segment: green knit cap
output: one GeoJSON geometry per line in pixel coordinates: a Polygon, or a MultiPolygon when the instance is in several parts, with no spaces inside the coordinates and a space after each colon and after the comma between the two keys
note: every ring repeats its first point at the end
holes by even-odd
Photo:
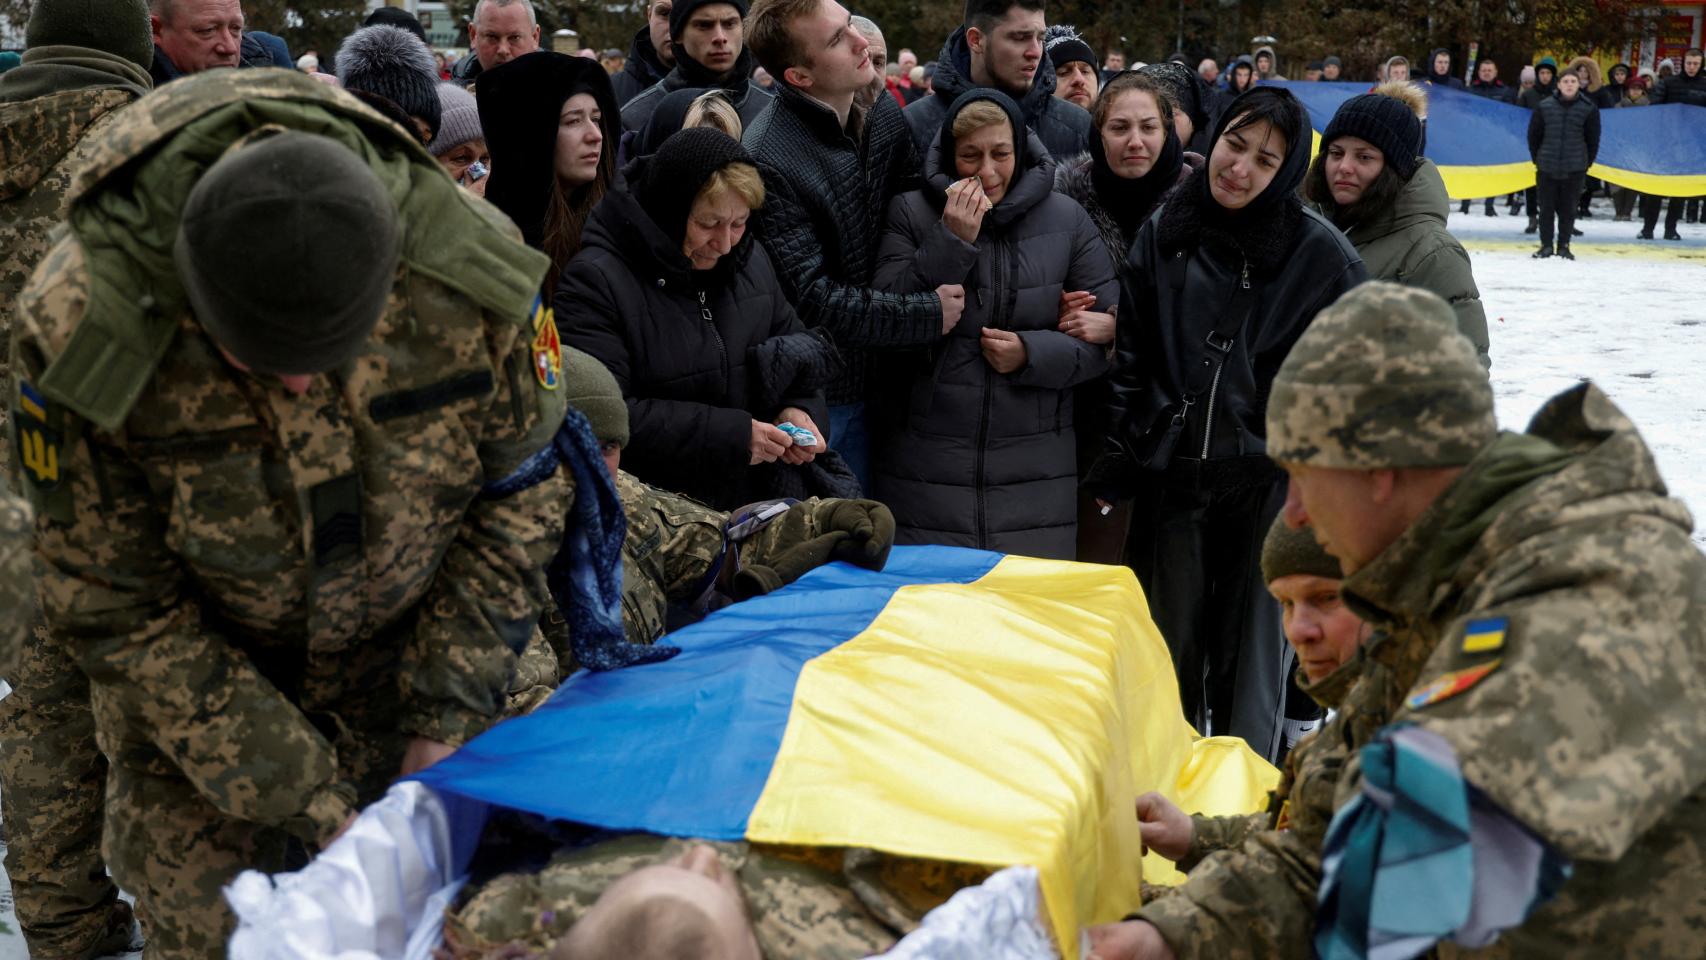
{"type": "Polygon", "coordinates": [[[26,49],[50,46],[76,46],[107,52],[136,64],[146,71],[152,65],[154,49],[148,7],[144,0],[35,0],[25,28],[26,49]]]}
{"type": "Polygon", "coordinates": [[[1344,576],[1339,562],[1322,548],[1308,528],[1294,530],[1287,526],[1282,515],[1276,518],[1264,540],[1260,562],[1264,583],[1271,584],[1282,577],[1293,575],[1302,575],[1341,580],[1344,576]]]}
{"type": "Polygon", "coordinates": [[[1321,467],[1353,469],[1460,466],[1469,463],[1497,434],[1491,385],[1471,342],[1459,332],[1451,306],[1432,292],[1374,280],[1354,288],[1320,313],[1297,341],[1276,375],[1266,416],[1268,456],[1275,461],[1321,467]]]}
{"type": "Polygon", "coordinates": [[[585,352],[565,346],[562,350],[567,403],[586,417],[596,438],[601,444],[612,442],[624,447],[628,445],[630,437],[628,412],[623,394],[614,377],[600,361],[585,352]]]}

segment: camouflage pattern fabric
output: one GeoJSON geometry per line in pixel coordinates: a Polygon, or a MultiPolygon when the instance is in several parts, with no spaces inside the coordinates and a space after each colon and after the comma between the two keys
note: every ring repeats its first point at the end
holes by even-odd
{"type": "Polygon", "coordinates": [[[667,631],[671,604],[689,608],[715,583],[724,559],[726,513],[712,509],[687,498],[656,489],[623,472],[618,475],[617,488],[629,524],[623,547],[623,609],[625,630],[629,643],[652,644],[667,631]]]}
{"type": "Polygon", "coordinates": [[[1470,341],[1459,332],[1449,304],[1432,292],[1374,280],[1354,288],[1318,315],[1291,350],[1275,378],[1267,411],[1267,454],[1276,462],[1349,469],[1462,466],[1479,453],[1496,433],[1491,385],[1470,341]]]}
{"type": "MultiPolygon", "coordinates": [[[[745,896],[761,951],[768,960],[855,960],[889,950],[900,937],[916,928],[923,915],[964,887],[982,882],[990,872],[987,867],[890,857],[873,851],[710,842],[726,867],[736,875],[745,896]]],[[[464,895],[462,902],[447,912],[443,954],[452,960],[544,957],[611,883],[638,869],[672,859],[697,842],[635,833],[584,848],[559,852],[540,872],[503,874],[464,895]]]]}

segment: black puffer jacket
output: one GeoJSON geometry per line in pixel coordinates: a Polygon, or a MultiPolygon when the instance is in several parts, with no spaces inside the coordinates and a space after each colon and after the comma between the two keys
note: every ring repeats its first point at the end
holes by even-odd
{"type": "Polygon", "coordinates": [[[1600,126],[1599,110],[1585,92],[1581,92],[1566,102],[1560,92],[1542,100],[1532,113],[1527,136],[1531,156],[1540,173],[1551,176],[1565,176],[1584,172],[1595,162],[1600,142],[1600,126]]]}
{"type": "Polygon", "coordinates": [[[1706,69],[1691,77],[1677,74],[1659,81],[1651,96],[1651,104],[1678,103],[1706,107],[1706,69]]]}
{"type": "Polygon", "coordinates": [[[649,26],[638,30],[632,41],[622,69],[610,77],[618,105],[624,105],[645,90],[664,79],[670,69],[661,62],[650,36],[649,26]]]}
{"type": "MultiPolygon", "coordinates": [[[[1074,156],[1088,148],[1091,125],[1090,114],[1078,105],[1054,98],[1056,79],[1054,67],[1046,52],[1042,56],[1030,90],[1018,102],[1027,127],[1038,136],[1051,155],[1058,159],[1074,156]]],[[[970,54],[963,25],[949,37],[941,52],[932,84],[933,94],[907,106],[905,116],[920,156],[927,153],[945,119],[949,107],[959,96],[977,86],[971,78],[970,54]]]]}
{"type": "MultiPolygon", "coordinates": [[[[749,236],[712,271],[695,272],[679,248],[645,213],[628,189],[608,193],[594,211],[584,233],[582,250],[564,271],[552,303],[563,342],[597,357],[612,372],[628,401],[632,439],[623,453],[623,468],[652,485],[686,495],[720,509],[729,509],[770,495],[749,465],[751,421],[771,422],[784,406],[804,409],[823,431],[829,428],[821,393],[790,396],[773,408],[754,409],[762,391],[753,378],[762,372],[752,361],[756,348],[771,338],[804,331],[781,291],[767,254],[749,236]]],[[[630,185],[639,183],[648,161],[641,159],[626,170],[630,185]]]]}
{"type": "Polygon", "coordinates": [[[735,107],[744,126],[750,125],[775,97],[771,92],[749,80],[755,66],[750,51],[743,49],[728,79],[720,79],[708,69],[687,56],[684,49],[678,46],[675,51],[676,65],[661,81],[647,88],[621,105],[621,118],[624,131],[638,132],[646,125],[657,105],[665,95],[680,89],[719,87],[727,91],[730,103],[735,107]]]}
{"type": "MultiPolygon", "coordinates": [[[[900,292],[927,290],[944,283],[963,283],[967,291],[966,312],[952,332],[916,358],[893,394],[905,407],[881,408],[875,463],[877,494],[896,514],[899,542],[955,545],[1061,559],[1075,557],[1077,481],[1073,388],[1106,372],[1107,351],[1056,330],[1059,298],[1063,290],[1088,290],[1106,304],[1118,293],[1113,267],[1093,222],[1077,203],[1053,190],[1054,164],[1034,134],[1029,134],[1007,192],[986,217],[975,247],[952,233],[941,220],[945,189],[956,179],[947,127],[926,161],[927,186],[893,201],[877,274],[878,285],[900,292]],[[997,373],[982,354],[981,331],[987,327],[1018,332],[1026,348],[1027,364],[1012,374],[997,373]]],[[[1022,123],[1011,100],[987,90],[956,100],[955,111],[978,99],[1000,97],[1016,125],[1022,123]]]]}
{"type": "Polygon", "coordinates": [[[754,216],[758,234],[780,274],[784,292],[808,327],[826,329],[841,350],[845,372],[828,388],[831,404],[862,401],[868,350],[925,345],[940,335],[941,304],[933,289],[904,296],[872,289],[872,279],[889,199],[918,186],[918,159],[900,109],[891,97],[879,97],[868,113],[855,106],[846,131],[829,109],[778,81],[774,101],[745,132],[743,144],[759,168],[766,186],[766,203],[754,216]]]}
{"type": "Polygon", "coordinates": [[[1363,263],[1344,235],[1322,216],[1289,199],[1259,215],[1227,218],[1209,196],[1206,166],[1179,188],[1141,230],[1131,254],[1132,268],[1122,293],[1114,387],[1112,446],[1128,470],[1155,457],[1163,469],[1173,460],[1229,460],[1241,457],[1265,470],[1265,409],[1273,377],[1294,343],[1318,312],[1368,277],[1363,263]],[[1216,322],[1239,302],[1245,280],[1251,286],[1245,318],[1226,352],[1206,346],[1216,322]],[[1193,370],[1206,362],[1219,370],[1209,387],[1187,404],[1193,370]]]}

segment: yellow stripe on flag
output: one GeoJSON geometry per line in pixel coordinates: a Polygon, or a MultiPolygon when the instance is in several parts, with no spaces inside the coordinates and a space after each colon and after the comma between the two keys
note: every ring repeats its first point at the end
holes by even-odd
{"type": "Polygon", "coordinates": [[[1076,960],[1080,926],[1116,920],[1139,903],[1139,839],[1132,801],[1141,792],[1158,788],[1202,808],[1244,813],[1260,809],[1279,774],[1237,742],[1205,741],[1201,751],[1181,713],[1171,659],[1129,569],[1009,557],[976,583],[902,587],[864,633],[806,665],[796,685],[792,712],[770,777],[748,823],[747,837],[756,842],[867,847],[919,858],[1038,868],[1051,924],[1066,960],[1076,960]]]}

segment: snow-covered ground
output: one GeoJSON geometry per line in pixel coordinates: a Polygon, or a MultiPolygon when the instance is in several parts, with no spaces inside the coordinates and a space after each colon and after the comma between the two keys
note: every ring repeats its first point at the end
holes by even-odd
{"type": "MultiPolygon", "coordinates": [[[[1595,381],[1632,417],[1655,452],[1668,485],[1697,513],[1695,540],[1706,544],[1700,517],[1706,514],[1706,225],[1681,224],[1682,242],[1636,241],[1639,223],[1614,223],[1608,202],[1595,201],[1595,218],[1580,223],[1585,235],[1575,240],[1576,261],[1530,259],[1538,241],[1522,233],[1527,217],[1509,217],[1500,202],[1498,218],[1485,218],[1478,202],[1467,216],[1454,213],[1449,225],[1469,249],[1489,321],[1498,417],[1505,427],[1521,430],[1543,401],[1585,378],[1595,381]]],[[[17,930],[10,885],[0,873],[0,920],[8,932],[0,933],[0,960],[27,960],[28,953],[17,930]]]]}

